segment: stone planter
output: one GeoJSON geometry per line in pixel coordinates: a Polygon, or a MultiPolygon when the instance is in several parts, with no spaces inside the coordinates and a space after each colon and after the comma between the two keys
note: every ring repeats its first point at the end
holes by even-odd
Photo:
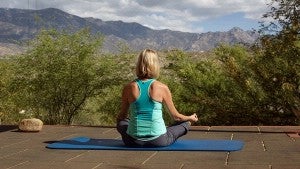
{"type": "Polygon", "coordinates": [[[39,119],[33,118],[29,118],[31,119],[25,119],[21,120],[21,122],[19,124],[19,128],[21,131],[32,132],[37,132],[41,130],[43,125],[43,122],[39,119]]]}

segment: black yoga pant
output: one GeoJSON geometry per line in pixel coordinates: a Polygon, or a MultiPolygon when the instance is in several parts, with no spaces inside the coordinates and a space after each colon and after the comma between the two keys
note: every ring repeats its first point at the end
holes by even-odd
{"type": "Polygon", "coordinates": [[[120,134],[125,145],[133,147],[158,147],[167,146],[172,144],[180,137],[184,135],[188,132],[190,126],[189,122],[178,122],[166,128],[167,130],[168,131],[157,138],[147,141],[143,141],[136,139],[132,137],[126,133],[129,123],[129,119],[126,119],[121,121],[117,124],[117,129],[120,134]]]}

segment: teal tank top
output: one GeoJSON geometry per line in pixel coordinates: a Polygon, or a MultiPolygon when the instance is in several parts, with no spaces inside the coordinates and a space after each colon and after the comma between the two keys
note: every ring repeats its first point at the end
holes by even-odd
{"type": "Polygon", "coordinates": [[[130,110],[129,108],[130,113],[129,118],[130,118],[129,125],[127,131],[128,134],[134,138],[140,140],[145,141],[152,140],[156,138],[165,133],[166,133],[166,127],[163,119],[162,112],[162,103],[156,101],[151,98],[149,92],[151,84],[156,80],[152,79],[149,79],[145,81],[142,81],[138,79],[137,78],[136,82],[139,88],[139,96],[136,101],[130,104],[130,110]]]}

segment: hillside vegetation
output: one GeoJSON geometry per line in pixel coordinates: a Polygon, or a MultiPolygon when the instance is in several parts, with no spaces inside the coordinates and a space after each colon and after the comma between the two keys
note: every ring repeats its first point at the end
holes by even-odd
{"type": "MultiPolygon", "coordinates": [[[[247,46],[222,44],[208,52],[190,52],[179,50],[162,50],[158,52],[162,63],[160,80],[167,84],[171,89],[174,101],[179,111],[185,114],[197,113],[200,121],[195,125],[299,125],[300,111],[300,42],[299,35],[300,29],[299,16],[299,1],[287,1],[273,0],[271,5],[275,6],[264,16],[273,18],[276,22],[266,25],[262,25],[260,41],[251,47],[247,46]],[[269,31],[275,31],[268,34],[269,31]]],[[[135,78],[134,71],[136,58],[138,54],[125,45],[119,44],[119,54],[102,53],[101,48],[105,37],[93,35],[87,28],[72,33],[55,30],[42,30],[37,37],[30,42],[28,50],[24,53],[2,57],[0,61],[0,114],[1,124],[16,124],[21,119],[27,117],[36,117],[41,119],[47,124],[115,125],[115,119],[120,107],[122,86],[135,78]]],[[[164,117],[169,124],[171,120],[165,108],[164,117]]]]}

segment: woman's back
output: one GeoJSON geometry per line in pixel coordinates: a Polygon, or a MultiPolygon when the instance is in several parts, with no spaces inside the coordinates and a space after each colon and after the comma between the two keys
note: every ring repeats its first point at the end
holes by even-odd
{"type": "Polygon", "coordinates": [[[130,115],[129,117],[131,120],[128,127],[127,133],[133,137],[140,140],[151,140],[157,137],[166,132],[165,124],[162,115],[162,103],[152,98],[151,94],[157,97],[158,92],[154,92],[153,87],[155,80],[153,79],[141,80],[137,79],[132,89],[134,94],[133,98],[135,98],[130,104],[130,109],[129,107],[130,115]]]}
{"type": "MultiPolygon", "coordinates": [[[[164,91],[166,87],[164,84],[156,80],[151,84],[150,88],[149,93],[152,99],[159,102],[163,102],[163,99],[164,91]]],[[[128,97],[128,102],[131,103],[135,101],[139,97],[140,93],[138,85],[134,80],[133,82],[129,83],[126,88],[127,88],[129,94],[128,97]]],[[[148,79],[143,79],[145,80],[141,80],[141,81],[145,81],[148,79]]]]}

